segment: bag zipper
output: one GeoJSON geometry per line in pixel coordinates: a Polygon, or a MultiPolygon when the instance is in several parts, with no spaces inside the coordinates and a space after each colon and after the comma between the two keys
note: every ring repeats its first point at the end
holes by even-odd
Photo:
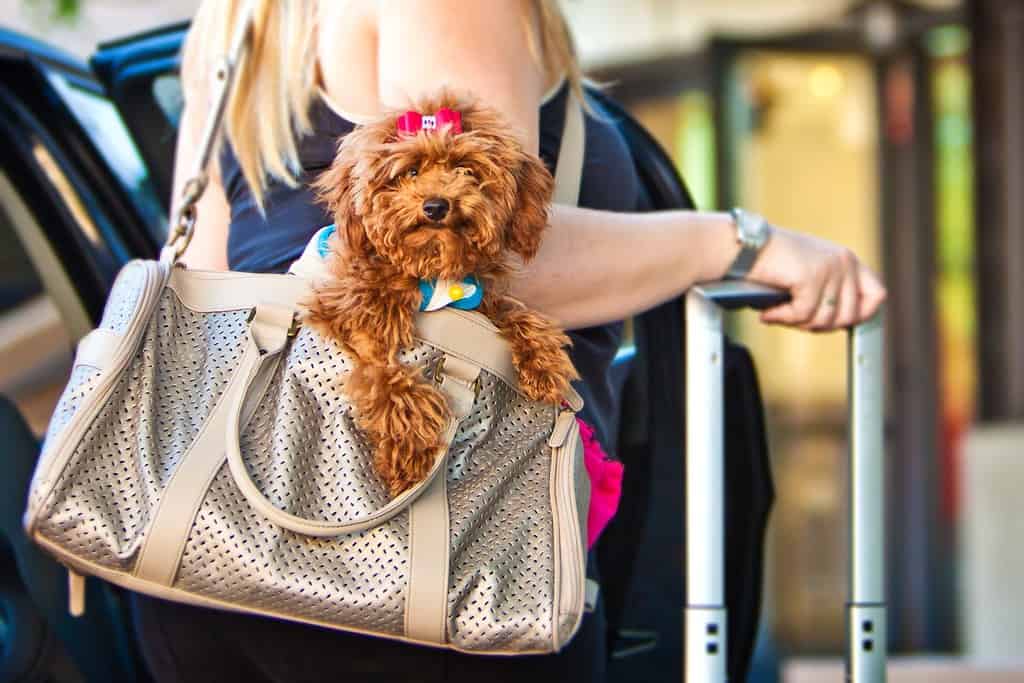
{"type": "Polygon", "coordinates": [[[25,524],[28,533],[32,534],[37,518],[49,499],[54,483],[54,474],[62,471],[74,450],[74,445],[79,442],[112,392],[125,366],[134,354],[141,341],[142,332],[149,321],[154,303],[159,298],[166,280],[160,263],[156,261],[137,261],[145,270],[143,289],[130,322],[119,347],[113,355],[109,367],[102,370],[103,376],[86,404],[81,406],[52,446],[52,454],[49,463],[43,464],[43,473],[38,484],[46,490],[32,516],[25,524]]]}
{"type": "MultiPolygon", "coordinates": [[[[583,614],[584,590],[584,577],[585,565],[581,543],[582,533],[581,524],[586,523],[578,517],[574,472],[577,452],[580,446],[579,428],[574,412],[565,411],[558,418],[550,442],[553,447],[553,466],[557,468],[555,473],[554,502],[558,525],[557,537],[559,548],[559,571],[558,609],[554,625],[556,638],[562,614],[576,614],[576,623],[571,631],[576,632],[583,614]]],[[[564,646],[565,642],[559,642],[558,647],[564,646]]]]}

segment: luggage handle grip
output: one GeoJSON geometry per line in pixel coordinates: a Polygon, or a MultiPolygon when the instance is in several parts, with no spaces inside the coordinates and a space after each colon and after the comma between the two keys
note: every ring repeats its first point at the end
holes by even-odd
{"type": "Polygon", "coordinates": [[[759,310],[767,309],[791,301],[791,294],[784,290],[751,282],[739,280],[727,280],[718,282],[697,285],[694,289],[706,299],[712,302],[721,308],[729,310],[748,308],[759,310]]]}

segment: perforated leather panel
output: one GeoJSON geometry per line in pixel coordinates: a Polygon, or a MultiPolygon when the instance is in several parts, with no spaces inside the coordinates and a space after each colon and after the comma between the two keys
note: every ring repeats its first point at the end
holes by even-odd
{"type": "Polygon", "coordinates": [[[53,456],[52,447],[55,440],[71,420],[86,397],[94,391],[100,378],[100,369],[82,365],[74,368],[67,384],[58,402],[47,429],[30,488],[30,494],[27,507],[30,513],[34,515],[41,502],[42,489],[40,485],[43,477],[46,473],[53,456]]]}
{"type": "MultiPolygon", "coordinates": [[[[59,399],[45,433],[40,456],[33,476],[27,508],[30,515],[34,516],[42,503],[40,487],[43,475],[47,474],[53,444],[56,438],[70,422],[87,396],[95,390],[101,375],[100,369],[84,365],[75,365],[72,370],[69,380],[59,399]]],[[[100,326],[119,334],[124,334],[135,314],[146,281],[146,271],[143,263],[131,262],[120,271],[112,287],[100,326]]]]}
{"type": "Polygon", "coordinates": [[[46,537],[62,545],[74,547],[83,557],[112,568],[130,570],[140,545],[142,534],[169,478],[236,367],[240,358],[239,341],[246,328],[246,311],[202,315],[186,309],[168,289],[163,296],[141,344],[110,396],[75,450],[44,509],[44,520],[37,529],[46,537]]]}
{"type": "Polygon", "coordinates": [[[553,601],[552,510],[548,493],[551,459],[547,441],[554,418],[554,407],[529,403],[492,375],[481,373],[481,390],[470,416],[464,421],[452,449],[448,472],[451,545],[448,636],[451,643],[463,649],[543,649],[550,647],[553,624],[553,601]]]}
{"type": "MultiPolygon", "coordinates": [[[[125,333],[137,307],[138,302],[145,285],[146,272],[142,263],[132,262],[122,269],[115,280],[99,327],[121,334],[125,333]]],[[[42,451],[45,454],[54,437],[66,426],[80,405],[83,398],[94,389],[100,373],[98,369],[85,366],[75,366],[66,386],[57,404],[45,435],[42,451]]]]}
{"type": "Polygon", "coordinates": [[[112,287],[99,327],[108,329],[119,334],[125,333],[132,319],[145,286],[146,274],[145,266],[140,262],[131,262],[120,271],[112,287]]]}
{"type": "Polygon", "coordinates": [[[44,454],[53,440],[66,426],[77,411],[85,397],[95,389],[101,370],[90,366],[80,365],[74,368],[54,411],[45,436],[42,450],[44,454]]]}
{"type": "Polygon", "coordinates": [[[403,633],[404,599],[408,578],[408,512],[402,512],[387,523],[363,532],[330,539],[302,538],[279,528],[254,511],[240,494],[225,466],[218,474],[202,506],[185,549],[175,586],[229,602],[259,607],[299,619],[304,618],[397,635],[403,633]]]}

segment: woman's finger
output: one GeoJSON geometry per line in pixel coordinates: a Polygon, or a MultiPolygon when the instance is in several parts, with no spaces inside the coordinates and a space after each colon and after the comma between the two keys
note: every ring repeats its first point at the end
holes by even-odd
{"type": "Polygon", "coordinates": [[[857,272],[846,272],[844,276],[840,294],[838,298],[837,314],[833,322],[834,329],[847,328],[857,323],[861,296],[857,272]]]}
{"type": "Polygon", "coordinates": [[[878,276],[868,267],[859,262],[857,275],[860,293],[858,316],[858,323],[871,318],[886,299],[887,293],[878,276]]]}
{"type": "Polygon", "coordinates": [[[762,322],[770,324],[778,324],[792,326],[805,326],[813,317],[817,309],[822,289],[821,285],[811,285],[795,289],[791,293],[792,301],[766,310],[760,315],[762,322]]]}
{"type": "Polygon", "coordinates": [[[816,310],[812,318],[804,327],[811,331],[825,331],[833,328],[838,311],[838,306],[844,283],[844,274],[840,272],[830,277],[823,288],[816,310]]]}

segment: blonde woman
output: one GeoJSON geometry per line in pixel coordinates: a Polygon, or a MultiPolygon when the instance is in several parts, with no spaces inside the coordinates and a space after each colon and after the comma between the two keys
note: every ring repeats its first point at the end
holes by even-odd
{"type": "MultiPolygon", "coordinates": [[[[504,113],[527,147],[555,166],[568,91],[581,92],[581,75],[568,29],[555,0],[263,0],[257,10],[254,45],[228,109],[226,141],[199,210],[196,235],[184,259],[191,267],[280,272],[298,257],[312,234],[331,219],[314,201],[308,184],[332,160],[337,139],[384,108],[397,108],[444,85],[471,92],[504,113]]],[[[696,282],[719,279],[733,266],[746,271],[737,230],[753,229],[763,240],[746,277],[790,290],[793,302],[763,313],[764,321],[823,331],[853,324],[871,316],[886,295],[878,279],[845,248],[775,227],[766,236],[761,223],[723,213],[684,211],[637,213],[640,183],[624,142],[610,123],[588,115],[586,122],[586,155],[579,207],[553,206],[549,231],[537,258],[514,287],[516,296],[552,315],[573,331],[573,359],[581,373],[588,420],[607,449],[609,421],[619,408],[607,374],[622,332],[619,321],[681,293],[696,282]]],[[[145,654],[157,681],[485,681],[604,681],[604,627],[600,602],[568,649],[555,656],[497,659],[456,654],[252,617],[239,616],[138,598],[134,615],[145,654]]],[[[206,116],[208,75],[214,58],[224,52],[241,0],[204,0],[187,41],[182,68],[186,104],[178,145],[176,178],[180,187],[206,116]]]]}

